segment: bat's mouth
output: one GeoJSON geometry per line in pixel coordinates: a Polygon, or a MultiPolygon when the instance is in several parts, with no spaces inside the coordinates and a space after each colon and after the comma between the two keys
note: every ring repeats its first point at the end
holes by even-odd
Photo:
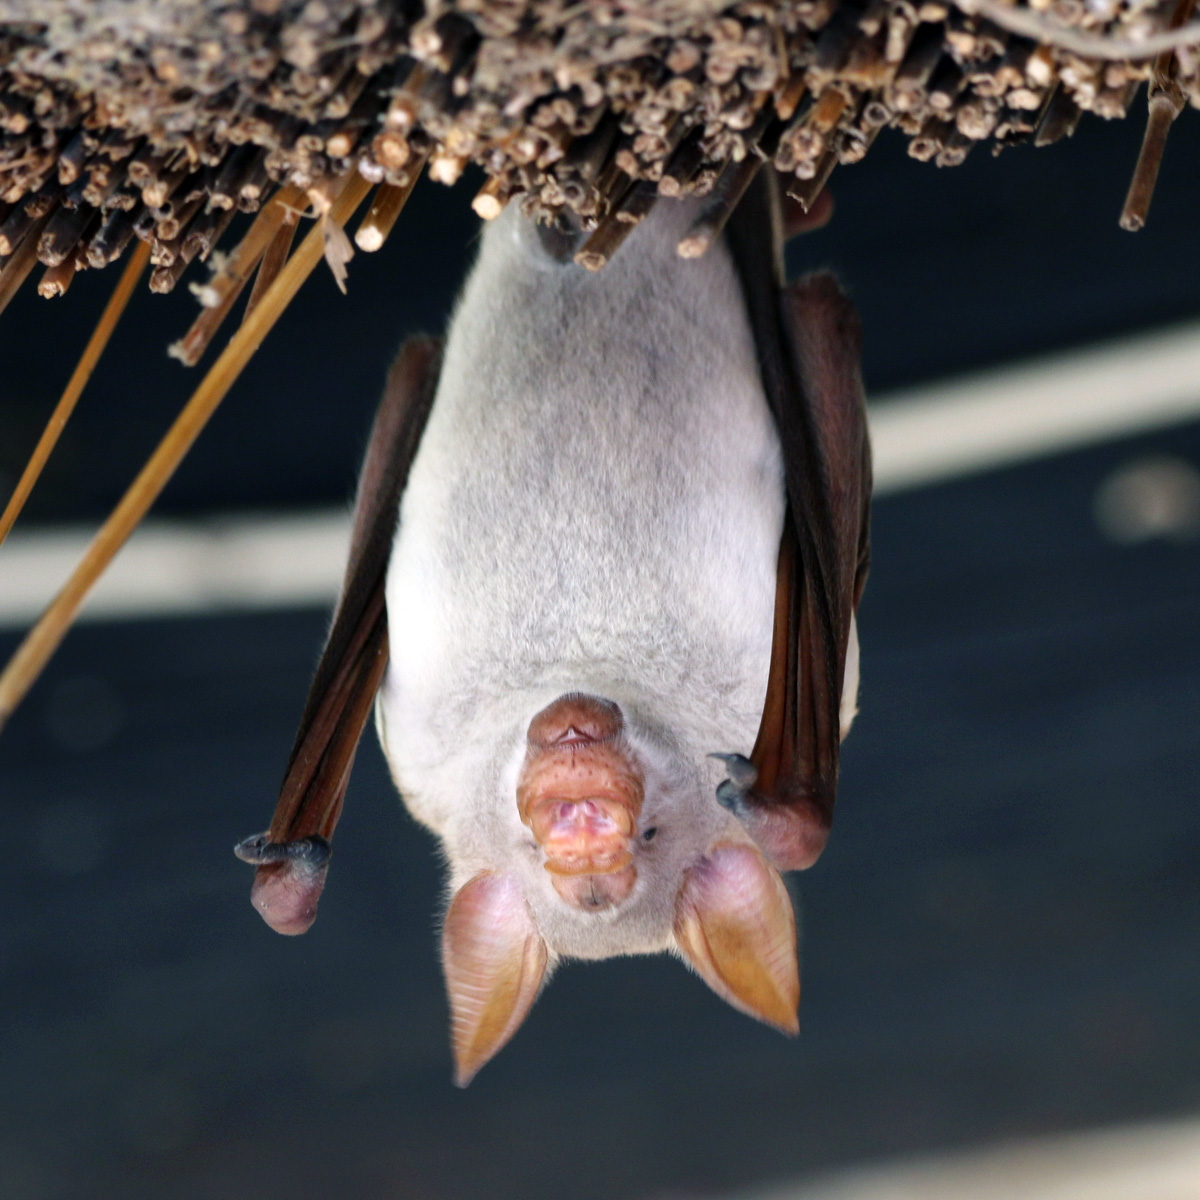
{"type": "Polygon", "coordinates": [[[629,895],[636,879],[632,848],[644,796],[643,777],[623,737],[624,722],[619,706],[600,698],[574,693],[560,697],[532,719],[528,733],[528,750],[517,788],[518,812],[545,854],[544,868],[552,875],[556,892],[573,905],[591,912],[618,903],[629,895]]]}
{"type": "Polygon", "coordinates": [[[633,860],[628,844],[635,831],[634,817],[620,799],[605,797],[586,798],[576,801],[547,797],[536,805],[529,815],[530,826],[547,856],[546,869],[552,874],[562,876],[593,874],[610,874],[623,869],[633,860]]]}

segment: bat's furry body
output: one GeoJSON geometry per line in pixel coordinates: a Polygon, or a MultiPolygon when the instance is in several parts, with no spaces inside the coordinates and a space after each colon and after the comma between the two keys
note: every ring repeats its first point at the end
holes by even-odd
{"type": "Polygon", "coordinates": [[[605,271],[594,274],[555,260],[514,205],[486,229],[479,258],[452,323],[436,398],[405,492],[386,589],[391,659],[378,710],[389,762],[410,811],[443,839],[455,888],[481,870],[517,871],[550,953],[590,958],[667,948],[681,873],[724,830],[738,825],[713,796],[725,770],[705,755],[712,751],[750,752],[760,720],[769,666],[778,551],[785,503],[780,441],[766,401],[739,279],[724,243],[698,261],[679,258],[674,246],[694,218],[693,204],[660,204],[605,271]],[[558,898],[513,799],[530,719],[557,696],[576,690],[617,701],[655,777],[648,783],[641,825],[659,833],[639,854],[638,888],[626,904],[602,913],[580,912],[558,898]]]}
{"type": "Polygon", "coordinates": [[[724,1000],[786,1032],[796,1032],[799,983],[794,914],[780,871],[810,867],[826,842],[836,794],[840,738],[853,715],[859,668],[854,615],[867,574],[870,472],[854,310],[828,275],[784,284],[777,191],[765,172],[744,197],[725,234],[701,260],[680,258],[676,248],[697,217],[695,202],[661,202],[599,275],[574,265],[569,229],[539,229],[512,207],[488,228],[442,355],[432,339],[409,339],[391,372],[364,462],[343,595],[312,687],[270,831],[243,842],[237,853],[258,866],[253,901],[274,929],[302,933],[313,921],[356,745],[376,691],[377,728],[406,805],[442,842],[450,873],[442,943],[459,1083],[464,1083],[513,1036],[557,960],[676,950],[724,1000]]]}

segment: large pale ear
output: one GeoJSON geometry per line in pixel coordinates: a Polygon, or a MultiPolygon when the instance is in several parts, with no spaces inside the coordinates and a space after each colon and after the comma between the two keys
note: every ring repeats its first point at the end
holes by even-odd
{"type": "Polygon", "coordinates": [[[791,1035],[798,1033],[799,978],[794,911],[781,877],[756,848],[745,844],[719,844],[688,871],[676,905],[675,938],[685,959],[717,994],[738,1009],[791,1035]]]}
{"type": "Polygon", "coordinates": [[[547,949],[534,924],[516,878],[484,872],[474,877],[455,894],[444,921],[442,945],[444,971],[450,1007],[457,1085],[464,1088],[483,1065],[507,1043],[528,1014],[543,981],[547,964],[547,949]]]}

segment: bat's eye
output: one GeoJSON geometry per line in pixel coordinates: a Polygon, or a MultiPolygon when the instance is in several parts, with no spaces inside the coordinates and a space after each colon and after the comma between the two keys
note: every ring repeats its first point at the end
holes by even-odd
{"type": "Polygon", "coordinates": [[[658,830],[657,827],[649,827],[642,833],[642,838],[645,842],[649,842],[653,840],[657,834],[658,830]]]}

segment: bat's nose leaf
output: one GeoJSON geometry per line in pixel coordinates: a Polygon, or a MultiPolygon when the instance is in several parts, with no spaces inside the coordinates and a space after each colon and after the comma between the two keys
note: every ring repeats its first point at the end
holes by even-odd
{"type": "Polygon", "coordinates": [[[791,1035],[798,1032],[799,979],[794,912],[782,878],[755,847],[741,844],[718,844],[687,872],[676,908],[675,937],[683,956],[717,994],[738,1009],[791,1035]]]}
{"type": "Polygon", "coordinates": [[[548,959],[547,950],[528,910],[519,883],[511,876],[481,873],[456,892],[445,917],[442,942],[443,964],[451,1015],[457,1086],[466,1086],[482,1066],[504,1046],[525,1019],[543,983],[548,959]]]}

